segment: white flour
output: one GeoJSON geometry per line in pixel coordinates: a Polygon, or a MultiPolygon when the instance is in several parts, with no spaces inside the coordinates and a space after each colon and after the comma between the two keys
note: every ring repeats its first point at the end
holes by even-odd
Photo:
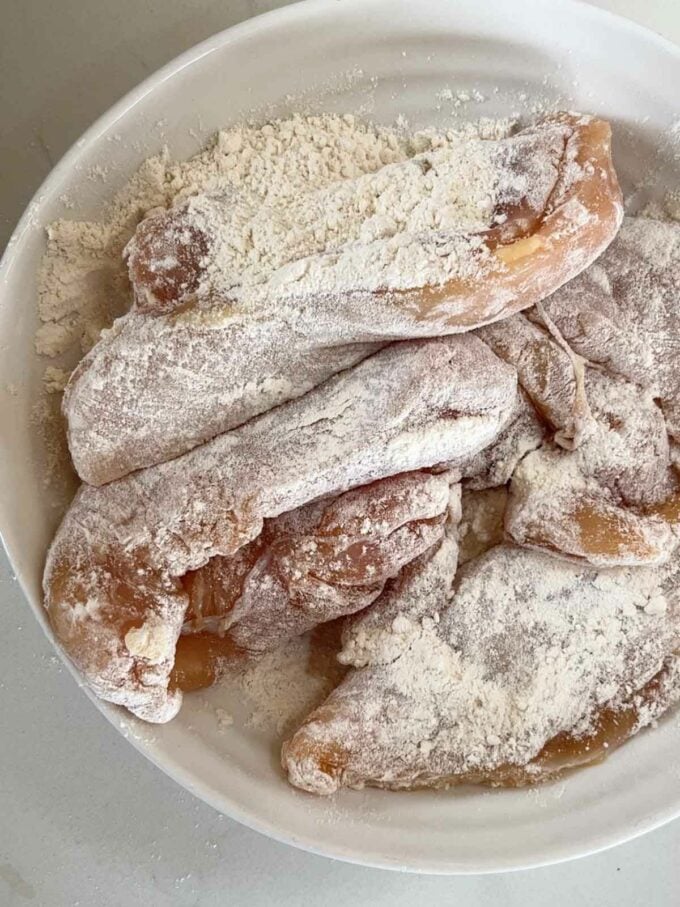
{"type": "Polygon", "coordinates": [[[166,204],[173,194],[167,187],[169,164],[165,155],[148,159],[119,193],[98,222],[57,221],[48,228],[47,245],[39,280],[39,314],[42,324],[35,337],[36,352],[51,359],[67,352],[68,365],[72,367],[80,356],[95,344],[102,329],[109,327],[114,319],[126,311],[130,303],[129,283],[122,253],[140,219],[153,209],[166,204]]]}

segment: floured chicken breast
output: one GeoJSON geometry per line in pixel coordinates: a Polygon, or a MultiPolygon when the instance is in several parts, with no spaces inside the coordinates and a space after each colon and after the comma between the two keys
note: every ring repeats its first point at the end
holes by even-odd
{"type": "Polygon", "coordinates": [[[310,715],[283,748],[282,763],[291,783],[312,793],[329,794],[343,786],[406,789],[473,783],[516,786],[546,780],[578,765],[593,762],[658,717],[680,696],[680,599],[676,562],[661,568],[621,568],[605,570],[560,561],[542,553],[499,545],[465,566],[454,580],[458,550],[451,534],[429,555],[412,564],[365,615],[351,621],[339,660],[354,667],[322,706],[310,715]]]}

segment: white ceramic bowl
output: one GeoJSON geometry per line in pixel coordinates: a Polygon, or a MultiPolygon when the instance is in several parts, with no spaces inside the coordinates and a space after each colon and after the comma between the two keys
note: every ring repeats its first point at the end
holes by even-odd
{"type": "MultiPolygon", "coordinates": [[[[220,34],[182,55],[143,83],[94,124],[51,173],[17,227],[0,269],[0,437],[0,526],[7,551],[35,615],[49,635],[41,607],[40,581],[46,548],[60,515],[58,496],[44,487],[44,464],[40,437],[30,419],[43,367],[32,352],[36,317],[36,274],[44,247],[44,227],[57,217],[93,217],[144,158],[167,143],[175,157],[187,157],[213,131],[251,115],[282,115],[296,110],[358,112],[387,123],[403,113],[414,127],[442,123],[454,113],[464,117],[511,114],[549,99],[562,98],[561,106],[603,114],[615,124],[615,158],[626,189],[643,182],[638,199],[657,193],[672,170],[672,125],[678,116],[677,87],[680,83],[680,50],[644,29],[588,6],[571,2],[528,0],[510,5],[503,0],[345,0],[341,3],[314,1],[282,9],[220,34]],[[456,105],[440,91],[447,86],[454,92],[475,88],[489,100],[456,105]],[[110,175],[106,183],[85,179],[89,167],[105,165],[110,175]],[[75,208],[64,210],[63,196],[74,200],[75,208]]],[[[271,837],[333,857],[384,867],[448,873],[486,872],[549,863],[589,853],[640,834],[680,814],[679,731],[674,718],[635,739],[606,762],[539,790],[493,792],[467,788],[445,793],[346,792],[331,802],[291,790],[280,775],[273,738],[242,725],[221,734],[196,697],[190,697],[173,723],[149,729],[108,704],[95,704],[157,766],[216,808],[271,837]]]]}

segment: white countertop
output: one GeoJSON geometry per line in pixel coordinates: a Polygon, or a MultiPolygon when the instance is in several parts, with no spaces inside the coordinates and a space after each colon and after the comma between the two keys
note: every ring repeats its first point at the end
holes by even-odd
{"type": "MultiPolygon", "coordinates": [[[[340,864],[275,843],[234,823],[187,794],[139,755],[88,702],[56,658],[25,603],[4,558],[0,559],[0,905],[95,906],[186,905],[384,904],[393,907],[421,903],[514,907],[579,905],[677,907],[680,889],[680,821],[631,843],[590,858],[547,869],[485,877],[447,878],[409,876],[340,864]]],[[[54,162],[100,113],[154,69],[199,40],[242,19],[284,4],[269,0],[7,0],[0,37],[0,249],[25,205],[54,162]]],[[[671,0],[601,0],[595,4],[631,16],[680,43],[680,1],[671,0]]]]}

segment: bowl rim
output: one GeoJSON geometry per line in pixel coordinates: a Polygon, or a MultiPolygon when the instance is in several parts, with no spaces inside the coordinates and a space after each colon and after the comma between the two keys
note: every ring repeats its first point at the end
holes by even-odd
{"type": "MultiPolygon", "coordinates": [[[[159,751],[155,743],[125,731],[135,720],[126,716],[121,708],[99,699],[82,681],[81,675],[55,640],[41,602],[34,600],[1,524],[0,538],[12,571],[31,610],[65,666],[80,688],[103,716],[148,760],[177,783],[207,804],[241,824],[274,840],[317,855],[367,867],[436,875],[485,875],[554,865],[598,853],[637,838],[680,817],[680,799],[646,817],[600,835],[584,844],[552,844],[544,846],[541,856],[504,863],[499,854],[491,861],[475,866],[457,866],[453,860],[447,866],[421,859],[411,864],[389,856],[361,856],[345,846],[319,844],[313,836],[288,833],[256,810],[242,807],[207,783],[199,781],[173,757],[159,751]]],[[[337,0],[297,0],[293,3],[254,16],[215,33],[171,59],[126,93],[99,116],[65,152],[36,189],[10,236],[0,259],[0,301],[15,262],[20,256],[21,239],[32,228],[33,212],[54,184],[73,169],[82,150],[95,142],[143,99],[181,71],[214,52],[267,28],[302,20],[312,11],[328,11],[337,6],[337,0]]],[[[658,51],[680,61],[680,47],[654,30],[618,14],[594,5],[586,0],[524,0],[540,11],[560,9],[582,19],[598,22],[656,46],[658,51]]],[[[487,6],[496,7],[501,14],[507,11],[503,0],[484,0],[487,6]]],[[[366,0],[343,0],[343,10],[353,7],[361,9],[366,0]]]]}

